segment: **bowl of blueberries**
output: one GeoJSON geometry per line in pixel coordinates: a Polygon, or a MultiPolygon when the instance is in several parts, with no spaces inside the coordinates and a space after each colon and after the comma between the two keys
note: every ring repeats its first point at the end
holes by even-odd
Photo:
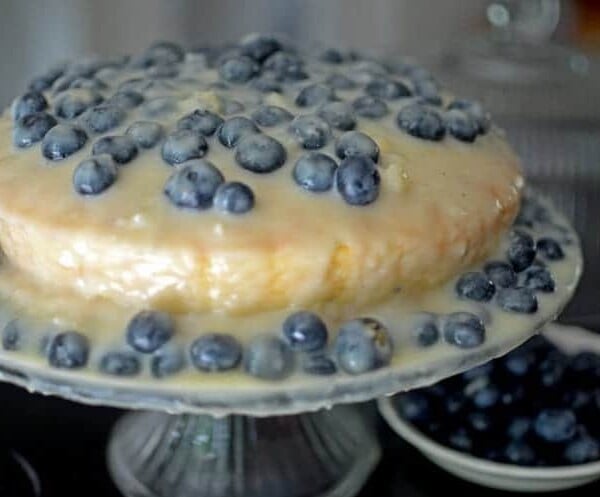
{"type": "Polygon", "coordinates": [[[437,465],[458,477],[491,488],[524,492],[544,492],[572,488],[600,479],[600,335],[578,328],[551,324],[544,332],[503,357],[431,386],[378,400],[380,412],[393,430],[437,465]]]}

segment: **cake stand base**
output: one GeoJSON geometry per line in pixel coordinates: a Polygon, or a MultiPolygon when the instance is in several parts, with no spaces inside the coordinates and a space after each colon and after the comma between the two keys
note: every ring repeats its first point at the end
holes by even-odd
{"type": "Polygon", "coordinates": [[[379,460],[380,449],[375,436],[359,407],[351,406],[340,406],[333,409],[298,415],[258,418],[239,416],[216,418],[205,415],[172,415],[150,412],[139,412],[126,415],[115,427],[108,449],[108,462],[111,473],[119,489],[128,497],[348,497],[356,495],[379,460]]]}

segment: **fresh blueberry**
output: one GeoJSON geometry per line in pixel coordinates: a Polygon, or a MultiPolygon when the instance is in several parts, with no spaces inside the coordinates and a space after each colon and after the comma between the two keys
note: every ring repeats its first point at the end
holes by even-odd
{"type": "Polygon", "coordinates": [[[251,58],[246,56],[233,56],[223,61],[219,68],[219,73],[222,79],[231,83],[244,83],[255,77],[259,70],[259,67],[255,61],[251,58]]]}
{"type": "Polygon", "coordinates": [[[29,84],[28,90],[35,92],[42,92],[47,90],[51,88],[55,81],[63,75],[66,67],[60,66],[48,70],[45,74],[34,78],[29,84]]]}
{"type": "Polygon", "coordinates": [[[545,207],[536,201],[526,197],[523,199],[519,213],[515,221],[515,225],[520,225],[532,227],[537,223],[547,224],[552,221],[549,213],[545,207]]]}
{"type": "Polygon", "coordinates": [[[118,175],[117,167],[112,157],[107,154],[102,154],[85,160],[78,165],[74,171],[72,180],[73,186],[76,192],[82,195],[97,195],[108,189],[116,180],[118,175]]]}
{"type": "Polygon", "coordinates": [[[138,147],[146,149],[150,149],[157,145],[164,135],[164,130],[162,125],[158,122],[146,121],[137,121],[130,125],[126,132],[126,134],[134,140],[138,147]]]}
{"type": "Polygon", "coordinates": [[[535,464],[536,460],[536,455],[533,449],[526,443],[520,440],[512,440],[507,446],[504,451],[504,456],[509,463],[521,466],[530,466],[535,464]]]}
{"type": "Polygon", "coordinates": [[[209,334],[201,337],[192,343],[190,350],[190,355],[192,363],[198,370],[210,372],[214,372],[230,370],[236,368],[241,361],[242,355],[242,346],[233,336],[224,334],[209,334]]]}
{"type": "Polygon", "coordinates": [[[132,90],[121,90],[112,95],[106,102],[112,105],[129,110],[137,107],[142,104],[144,100],[144,96],[140,93],[132,90]]]}
{"type": "Polygon", "coordinates": [[[431,105],[438,106],[442,104],[442,99],[440,95],[440,88],[436,81],[430,78],[420,78],[412,78],[414,93],[427,103],[431,105]]]}
{"type": "Polygon", "coordinates": [[[577,438],[568,444],[564,452],[564,458],[567,463],[575,465],[578,464],[583,464],[598,460],[600,457],[600,443],[589,435],[582,435],[577,438]]]}
{"type": "Polygon", "coordinates": [[[528,417],[522,416],[519,416],[512,418],[507,427],[507,434],[510,438],[515,440],[524,438],[528,433],[532,425],[532,420],[528,417]]]}
{"type": "Polygon", "coordinates": [[[371,158],[374,163],[378,161],[380,152],[379,147],[375,141],[367,135],[358,131],[350,131],[342,134],[336,141],[335,147],[336,155],[341,159],[356,156],[366,156],[371,158]]]}
{"type": "Polygon", "coordinates": [[[229,148],[234,148],[243,137],[259,133],[261,132],[253,121],[243,116],[237,116],[229,119],[221,125],[218,131],[218,139],[223,145],[229,148]]]}
{"type": "Polygon", "coordinates": [[[464,395],[460,392],[454,392],[450,393],[446,393],[439,397],[443,399],[443,406],[446,413],[451,415],[455,415],[461,411],[465,406],[466,403],[464,395]]]}
{"type": "Polygon", "coordinates": [[[413,423],[421,423],[427,421],[431,414],[431,405],[430,401],[423,391],[416,390],[410,392],[401,394],[394,398],[394,403],[396,408],[403,418],[413,423]]]}
{"type": "Polygon", "coordinates": [[[387,78],[377,78],[368,83],[365,89],[365,92],[372,97],[387,100],[395,100],[399,98],[407,97],[411,96],[411,92],[407,86],[400,82],[387,78]]]}
{"type": "Polygon", "coordinates": [[[490,432],[493,426],[492,418],[487,413],[479,411],[474,411],[467,414],[467,420],[472,430],[478,433],[486,433],[490,432]]]}
{"type": "Polygon", "coordinates": [[[326,83],[329,86],[335,89],[342,90],[351,90],[356,88],[357,84],[351,79],[341,74],[332,74],[327,78],[326,83]]]}
{"type": "Polygon", "coordinates": [[[379,197],[380,181],[380,175],[375,164],[369,157],[360,155],[346,157],[340,164],[338,169],[336,178],[337,188],[343,199],[350,205],[363,206],[373,203],[379,197]]]}
{"type": "Polygon", "coordinates": [[[504,359],[504,367],[513,375],[519,377],[525,377],[532,369],[536,360],[535,355],[531,353],[527,350],[522,348],[519,348],[507,355],[504,359]]]}
{"type": "Polygon", "coordinates": [[[69,331],[59,334],[52,338],[48,346],[48,357],[50,365],[56,368],[63,369],[79,369],[86,366],[89,358],[89,343],[87,338],[83,335],[75,331],[69,331]]]}
{"type": "Polygon", "coordinates": [[[293,351],[310,352],[323,349],[327,342],[328,332],[325,324],[318,315],[308,311],[299,311],[288,316],[284,322],[282,331],[284,339],[293,351]]]}
{"type": "Polygon", "coordinates": [[[178,109],[178,99],[170,96],[164,96],[147,100],[140,108],[141,114],[146,118],[152,119],[161,117],[162,118],[175,113],[178,109]]]}
{"type": "Polygon", "coordinates": [[[269,105],[263,105],[252,113],[251,117],[259,126],[266,127],[273,127],[292,120],[293,116],[291,113],[281,107],[269,105]]]}
{"type": "Polygon", "coordinates": [[[114,105],[105,104],[101,104],[87,110],[82,117],[82,121],[88,130],[95,133],[104,133],[113,129],[122,124],[126,117],[126,112],[125,110],[114,105]]]}
{"type": "Polygon", "coordinates": [[[154,378],[164,378],[168,376],[171,376],[181,371],[185,366],[185,358],[183,352],[178,348],[171,348],[165,347],[154,354],[150,363],[150,369],[154,378]]]}
{"type": "Polygon", "coordinates": [[[455,449],[465,452],[470,452],[473,447],[473,441],[465,428],[461,427],[451,431],[451,432],[448,436],[448,444],[455,449]]]}
{"type": "Polygon", "coordinates": [[[127,342],[134,350],[144,353],[152,353],[158,350],[170,340],[174,333],[174,324],[169,314],[159,311],[152,311],[146,310],[141,311],[132,318],[127,326],[126,332],[127,342]]]}
{"type": "Polygon", "coordinates": [[[499,403],[501,395],[497,387],[493,385],[487,385],[479,389],[474,392],[472,399],[474,406],[479,409],[489,409],[495,407],[499,403]]]}
{"type": "Polygon", "coordinates": [[[264,75],[255,79],[250,82],[251,87],[258,91],[262,93],[282,93],[283,89],[282,85],[275,79],[269,75],[264,75]]]}
{"type": "Polygon", "coordinates": [[[24,117],[44,111],[48,108],[48,102],[42,93],[31,91],[14,100],[12,110],[12,115],[14,120],[17,121],[24,117]]]}
{"type": "Polygon", "coordinates": [[[138,155],[138,149],[133,139],[128,136],[125,135],[121,136],[106,136],[101,138],[95,142],[92,148],[92,155],[98,155],[107,154],[111,156],[115,163],[122,165],[131,161],[138,155]]]}
{"type": "Polygon", "coordinates": [[[468,114],[477,124],[479,134],[485,134],[489,130],[490,124],[490,120],[489,115],[487,115],[479,103],[467,100],[458,99],[451,102],[448,106],[448,110],[459,110],[468,114]]]}
{"type": "Polygon", "coordinates": [[[208,137],[212,135],[223,122],[222,118],[216,114],[207,110],[201,110],[197,109],[191,113],[181,118],[177,123],[177,129],[185,129],[194,131],[208,137]]]}
{"type": "Polygon", "coordinates": [[[57,116],[63,119],[72,119],[80,115],[91,107],[101,103],[103,101],[103,97],[99,93],[89,90],[74,90],[65,93],[58,98],[55,103],[54,106],[57,116]]]}
{"type": "Polygon", "coordinates": [[[268,173],[279,169],[285,162],[287,158],[287,154],[285,149],[280,142],[269,136],[257,134],[242,137],[236,148],[235,159],[238,164],[245,169],[257,173],[268,173]]]}
{"type": "Polygon", "coordinates": [[[42,111],[41,113],[31,114],[24,117],[18,120],[14,128],[13,135],[13,143],[20,148],[27,148],[42,140],[49,130],[57,124],[57,120],[51,115],[42,111]]]}
{"type": "Polygon", "coordinates": [[[324,376],[329,376],[334,374],[337,372],[337,368],[333,360],[321,353],[309,354],[304,358],[302,363],[303,371],[309,375],[324,376]]]}
{"type": "Polygon", "coordinates": [[[538,253],[542,255],[546,259],[552,261],[556,261],[564,259],[564,252],[561,246],[555,239],[547,237],[538,239],[536,246],[538,253]]]}
{"type": "Polygon", "coordinates": [[[335,92],[330,86],[318,83],[306,86],[300,91],[295,100],[296,105],[300,107],[312,107],[335,99],[335,92]]]}
{"type": "Polygon", "coordinates": [[[497,288],[509,288],[515,286],[517,283],[518,278],[511,265],[501,261],[494,261],[487,263],[484,267],[484,272],[487,276],[494,284],[497,288]]]}
{"type": "Polygon", "coordinates": [[[445,113],[445,121],[448,132],[458,140],[469,143],[474,142],[479,133],[479,128],[477,122],[467,114],[459,110],[455,109],[445,113]]]}
{"type": "Polygon", "coordinates": [[[479,302],[487,302],[491,300],[495,292],[495,286],[485,273],[479,272],[469,272],[462,275],[458,280],[455,286],[455,290],[458,296],[465,299],[473,300],[479,302]]]}
{"type": "Polygon", "coordinates": [[[462,373],[462,378],[467,381],[473,380],[477,378],[488,376],[490,375],[494,368],[494,364],[490,361],[479,366],[470,369],[462,373]]]}
{"type": "Polygon", "coordinates": [[[388,106],[383,100],[369,96],[362,96],[353,101],[352,106],[356,114],[361,117],[372,119],[378,119],[384,116],[388,113],[388,106]]]}
{"type": "Polygon", "coordinates": [[[446,133],[446,129],[443,120],[436,111],[418,103],[414,103],[403,107],[398,113],[396,121],[400,129],[417,138],[433,141],[437,141],[442,140],[446,133]]]}
{"type": "Polygon", "coordinates": [[[350,105],[345,102],[328,102],[321,106],[318,111],[318,115],[328,123],[333,128],[343,131],[353,130],[356,126],[356,119],[350,105]]]}
{"type": "Polygon", "coordinates": [[[335,349],[338,365],[349,374],[355,375],[374,370],[389,364],[393,351],[392,342],[387,329],[378,321],[372,318],[359,318],[345,323],[340,329],[335,342],[335,349]]]}
{"type": "Polygon", "coordinates": [[[412,340],[420,347],[429,347],[439,342],[440,332],[437,322],[437,316],[430,313],[420,313],[414,317],[410,328],[412,340]]]}
{"type": "Polygon", "coordinates": [[[531,289],[523,287],[518,287],[514,288],[498,289],[496,299],[501,308],[507,311],[519,313],[531,314],[537,312],[538,308],[538,302],[534,293],[531,289]]]}
{"type": "Polygon", "coordinates": [[[146,76],[150,78],[159,79],[165,79],[174,78],[178,76],[180,72],[179,67],[173,64],[165,64],[161,65],[156,65],[146,69],[146,76]]]}
{"type": "Polygon", "coordinates": [[[600,355],[590,351],[582,351],[572,356],[569,364],[569,368],[574,374],[578,376],[578,381],[581,382],[586,376],[593,381],[591,382],[597,381],[600,377],[600,355]]]}
{"type": "Polygon", "coordinates": [[[528,234],[523,231],[517,230],[513,230],[510,235],[510,244],[506,254],[508,260],[516,272],[520,272],[524,270],[532,264],[536,255],[536,251],[533,238],[528,234]]]}
{"type": "Polygon", "coordinates": [[[223,115],[227,116],[240,113],[245,110],[245,106],[240,102],[236,100],[232,99],[228,99],[223,98],[221,101],[221,111],[223,115]]]}
{"type": "Polygon", "coordinates": [[[130,352],[121,352],[117,351],[105,354],[102,358],[99,366],[101,371],[106,374],[116,376],[135,376],[139,374],[141,370],[141,365],[137,356],[130,352]]]}
{"type": "Polygon", "coordinates": [[[337,168],[337,164],[330,156],[316,152],[310,152],[300,157],[296,163],[293,170],[293,178],[298,185],[307,190],[313,192],[324,192],[329,190],[333,187],[335,173],[337,168]]]}
{"type": "Polygon", "coordinates": [[[567,358],[564,354],[556,352],[558,353],[551,353],[539,364],[538,369],[539,381],[544,388],[553,388],[560,384],[563,379],[565,371],[567,368],[567,358]]]}
{"type": "Polygon", "coordinates": [[[576,432],[576,424],[577,422],[575,414],[571,410],[567,409],[549,408],[541,411],[535,419],[533,427],[536,434],[539,438],[547,442],[554,443],[560,443],[567,442],[575,436],[576,432]]]}
{"type": "Polygon", "coordinates": [[[273,74],[279,81],[300,81],[308,78],[308,74],[304,70],[304,64],[302,58],[296,54],[282,51],[279,51],[268,57],[263,64],[263,70],[273,74]]]}
{"type": "Polygon", "coordinates": [[[284,378],[291,374],[294,364],[294,359],[293,352],[286,345],[283,341],[275,337],[266,336],[255,339],[251,342],[247,348],[244,360],[244,366],[246,371],[251,375],[264,380],[279,380],[284,378]]]}
{"type": "Polygon", "coordinates": [[[240,43],[240,50],[243,55],[250,57],[260,63],[261,63],[270,56],[282,49],[281,43],[278,40],[271,36],[256,33],[246,36],[240,43]]]}
{"type": "Polygon", "coordinates": [[[86,132],[78,127],[62,124],[58,124],[50,129],[43,138],[42,143],[42,153],[48,160],[57,161],[66,158],[83,148],[88,139],[86,132]]]}
{"type": "Polygon", "coordinates": [[[18,320],[14,319],[6,324],[2,332],[2,346],[3,350],[8,351],[17,351],[21,349],[22,343],[22,331],[21,326],[18,320]]]}
{"type": "Polygon", "coordinates": [[[319,149],[325,146],[331,137],[331,129],[328,123],[323,119],[314,115],[302,115],[295,118],[290,125],[289,130],[296,140],[303,148],[311,150],[319,149]]]}
{"type": "Polygon", "coordinates": [[[193,209],[206,209],[211,207],[218,187],[224,182],[224,178],[222,174],[210,161],[202,160],[192,160],[184,163],[172,173],[165,184],[164,193],[175,206],[193,209]]]}
{"type": "Polygon", "coordinates": [[[467,312],[457,312],[448,315],[444,321],[443,326],[443,333],[445,341],[460,348],[468,349],[480,346],[485,340],[485,326],[479,317],[474,314],[467,312]]]}
{"type": "Polygon", "coordinates": [[[94,78],[88,78],[78,77],[71,80],[68,86],[68,89],[85,89],[90,90],[97,91],[106,90],[107,86],[104,82],[98,79],[94,78]]]}
{"type": "Polygon", "coordinates": [[[208,144],[203,136],[190,130],[178,130],[166,137],[161,149],[161,155],[164,161],[171,165],[180,164],[189,160],[202,158],[208,152],[208,144]]]}
{"type": "Polygon", "coordinates": [[[532,266],[523,271],[523,285],[532,290],[547,293],[555,292],[555,283],[553,278],[547,268],[536,266],[532,266]]]}
{"type": "Polygon", "coordinates": [[[142,67],[149,67],[155,65],[168,65],[178,63],[184,60],[185,56],[185,52],[183,48],[175,43],[163,41],[159,41],[154,43],[147,49],[142,58],[142,67]]]}
{"type": "Polygon", "coordinates": [[[253,209],[255,202],[255,197],[251,188],[243,183],[234,181],[221,184],[217,189],[213,201],[213,205],[215,209],[222,212],[232,214],[243,214],[253,209]]]}
{"type": "Polygon", "coordinates": [[[338,50],[333,48],[329,48],[322,51],[318,57],[320,61],[330,64],[340,64],[344,62],[344,55],[338,50]]]}

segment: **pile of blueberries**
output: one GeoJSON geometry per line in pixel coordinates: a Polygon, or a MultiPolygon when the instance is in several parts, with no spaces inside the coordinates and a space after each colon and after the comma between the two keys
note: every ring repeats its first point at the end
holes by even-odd
{"type": "Polygon", "coordinates": [[[429,437],[451,448],[493,461],[525,466],[559,466],[580,464],[600,460],[600,355],[587,351],[568,356],[543,337],[538,336],[504,357],[427,388],[396,396],[394,403],[400,415],[429,437]]]}
{"type": "Polygon", "coordinates": [[[222,98],[221,114],[200,108],[181,117],[171,131],[156,120],[178,111],[177,91],[191,86],[188,68],[196,61],[180,46],[166,42],[155,43],[140,56],[74,63],[56,68],[32,81],[26,93],[14,101],[13,108],[15,146],[25,149],[41,141],[42,155],[51,163],[56,163],[84,149],[91,136],[105,134],[125,125],[130,117],[139,118],[129,125],[123,134],[103,136],[93,143],[90,157],[81,162],[73,177],[74,190],[82,195],[97,195],[107,190],[118,179],[120,167],[134,160],[140,152],[160,146],[161,157],[168,166],[183,165],[174,172],[163,189],[167,198],[178,207],[203,210],[213,206],[228,213],[241,214],[253,209],[255,198],[250,186],[237,182],[227,183],[215,165],[205,159],[211,148],[221,146],[233,150],[235,161],[240,167],[257,174],[267,174],[279,169],[287,162],[287,151],[280,142],[266,133],[270,127],[284,125],[306,154],[295,164],[292,177],[301,188],[316,193],[327,192],[335,187],[342,198],[350,205],[368,205],[378,198],[381,179],[377,166],[380,150],[369,136],[355,130],[359,119],[378,120],[394,111],[398,129],[420,139],[439,142],[448,134],[463,142],[471,142],[488,131],[490,119],[478,103],[458,99],[444,104],[437,81],[423,68],[399,62],[385,63],[354,53],[329,49],[314,57],[304,57],[294,48],[272,36],[252,35],[233,46],[198,50],[194,55],[205,56],[205,65],[198,70],[215,69],[219,79],[209,86],[222,98]],[[296,114],[280,107],[264,104],[263,97],[271,92],[288,93],[294,102],[296,114]],[[258,104],[247,105],[229,97],[231,88],[240,88],[256,94],[258,104]],[[334,139],[337,160],[319,151],[334,139]],[[132,75],[114,89],[111,83],[128,75],[132,75]],[[390,108],[393,102],[405,102],[398,110],[390,108]]]}

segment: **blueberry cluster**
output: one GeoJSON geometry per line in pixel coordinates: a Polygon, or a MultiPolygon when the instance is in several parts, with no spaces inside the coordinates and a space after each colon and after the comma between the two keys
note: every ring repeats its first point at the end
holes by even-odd
{"type": "Polygon", "coordinates": [[[590,352],[582,352],[569,357],[542,337],[537,337],[503,358],[479,367],[430,387],[400,395],[394,401],[400,414],[433,439],[452,448],[494,461],[526,466],[557,466],[587,463],[600,459],[600,427],[597,421],[600,414],[600,393],[597,388],[600,377],[600,356],[590,352]]]}

